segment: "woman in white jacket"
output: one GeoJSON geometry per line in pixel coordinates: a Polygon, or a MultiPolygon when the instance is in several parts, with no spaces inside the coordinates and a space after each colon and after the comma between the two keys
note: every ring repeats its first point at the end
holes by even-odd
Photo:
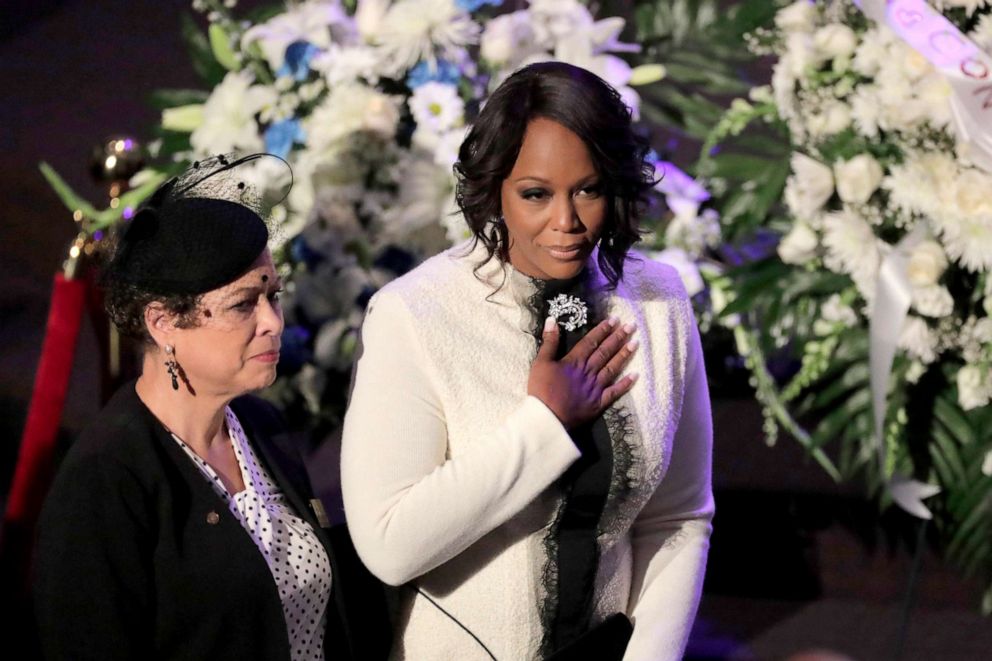
{"type": "Polygon", "coordinates": [[[458,200],[475,240],[438,255],[379,291],[369,304],[350,406],[345,419],[342,476],[346,512],[358,554],[376,576],[403,589],[393,657],[420,660],[588,658],[681,659],[700,596],[713,511],[710,481],[711,419],[703,359],[690,303],[675,271],[630,252],[638,237],[638,218],[654,179],[645,141],[633,134],[629,111],[610,86],[588,71],[560,63],[541,63],[517,71],[493,93],[459,151],[458,200]]]}

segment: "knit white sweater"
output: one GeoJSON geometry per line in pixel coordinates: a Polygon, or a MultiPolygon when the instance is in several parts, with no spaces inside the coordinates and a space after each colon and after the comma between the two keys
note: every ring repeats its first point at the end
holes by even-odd
{"type": "MultiPolygon", "coordinates": [[[[342,480],[346,512],[357,551],[372,572],[391,585],[412,582],[473,632],[500,661],[536,660],[542,637],[541,606],[554,575],[544,538],[561,498],[550,486],[580,454],[567,432],[546,405],[525,393],[530,365],[536,352],[533,312],[523,303],[536,290],[530,280],[492,259],[475,275],[473,271],[486,254],[463,244],[435,257],[382,289],[371,300],[362,333],[363,349],[344,426],[342,480]]],[[[711,417],[703,360],[689,300],[675,271],[645,258],[628,262],[623,282],[608,298],[607,313],[637,324],[641,345],[627,369],[641,375],[631,391],[618,402],[627,414],[624,434],[613,440],[615,453],[623,453],[626,474],[614,477],[626,487],[609,498],[597,538],[601,554],[596,578],[593,624],[620,610],[631,616],[635,625],[625,660],[681,660],[700,595],[713,513],[710,479],[711,417]]],[[[435,605],[412,590],[405,590],[393,657],[417,661],[489,659],[482,647],[435,605]]]]}

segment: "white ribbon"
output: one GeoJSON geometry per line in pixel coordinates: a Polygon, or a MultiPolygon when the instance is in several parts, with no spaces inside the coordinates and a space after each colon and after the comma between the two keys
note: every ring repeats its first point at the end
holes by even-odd
{"type": "MultiPolygon", "coordinates": [[[[888,388],[899,336],[909,311],[912,297],[911,285],[908,276],[909,252],[927,236],[925,224],[919,222],[915,229],[902,239],[882,261],[878,273],[875,293],[870,312],[870,345],[869,349],[870,377],[874,422],[874,440],[881,469],[885,471],[886,457],[884,435],[884,426],[888,388]]],[[[887,481],[886,488],[895,503],[914,516],[928,520],[933,517],[930,511],[921,501],[940,492],[939,487],[920,482],[895,472],[887,481]]]]}
{"type": "Polygon", "coordinates": [[[966,147],[967,158],[977,166],[992,173],[992,57],[984,52],[947,19],[923,0],[853,0],[867,17],[892,29],[897,35],[929,61],[948,81],[952,89],[950,101],[954,125],[959,142],[966,147]]]}

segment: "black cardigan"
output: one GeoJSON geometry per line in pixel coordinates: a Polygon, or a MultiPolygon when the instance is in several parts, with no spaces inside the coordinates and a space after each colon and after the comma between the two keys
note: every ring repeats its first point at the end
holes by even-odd
{"type": "MultiPolygon", "coordinates": [[[[289,659],[290,646],[278,589],[261,553],[247,532],[178,444],[137,397],[133,382],[121,389],[71,448],[50,491],[40,520],[35,563],[35,606],[45,657],[61,659],[289,659]]],[[[359,562],[345,527],[322,528],[310,504],[312,493],[304,466],[273,407],[254,397],[241,397],[230,404],[262,464],[284,492],[293,509],[314,528],[328,553],[333,574],[324,645],[326,659],[365,661],[386,658],[391,638],[382,587],[359,562]]]]}

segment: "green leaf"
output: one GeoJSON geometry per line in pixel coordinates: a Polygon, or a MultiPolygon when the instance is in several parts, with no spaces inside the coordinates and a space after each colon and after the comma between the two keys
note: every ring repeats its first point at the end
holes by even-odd
{"type": "Polygon", "coordinates": [[[163,110],[169,108],[202,103],[206,101],[209,95],[207,91],[188,89],[162,89],[152,92],[149,96],[149,104],[154,108],[158,110],[163,110]]]}
{"type": "Polygon", "coordinates": [[[236,71],[240,69],[240,65],[231,46],[230,40],[229,36],[222,26],[216,23],[212,23],[208,29],[208,34],[210,46],[214,57],[219,64],[229,71],[236,71]]]}
{"type": "Polygon", "coordinates": [[[70,212],[81,211],[85,218],[94,218],[98,213],[95,207],[72,190],[70,186],[64,181],[52,167],[45,162],[40,162],[39,167],[42,174],[57,195],[70,212]]]}
{"type": "Polygon", "coordinates": [[[182,13],[181,18],[181,33],[189,52],[193,67],[196,72],[209,88],[213,88],[222,81],[226,73],[225,68],[219,64],[214,55],[207,37],[197,24],[195,19],[188,13],[182,13]]]}

